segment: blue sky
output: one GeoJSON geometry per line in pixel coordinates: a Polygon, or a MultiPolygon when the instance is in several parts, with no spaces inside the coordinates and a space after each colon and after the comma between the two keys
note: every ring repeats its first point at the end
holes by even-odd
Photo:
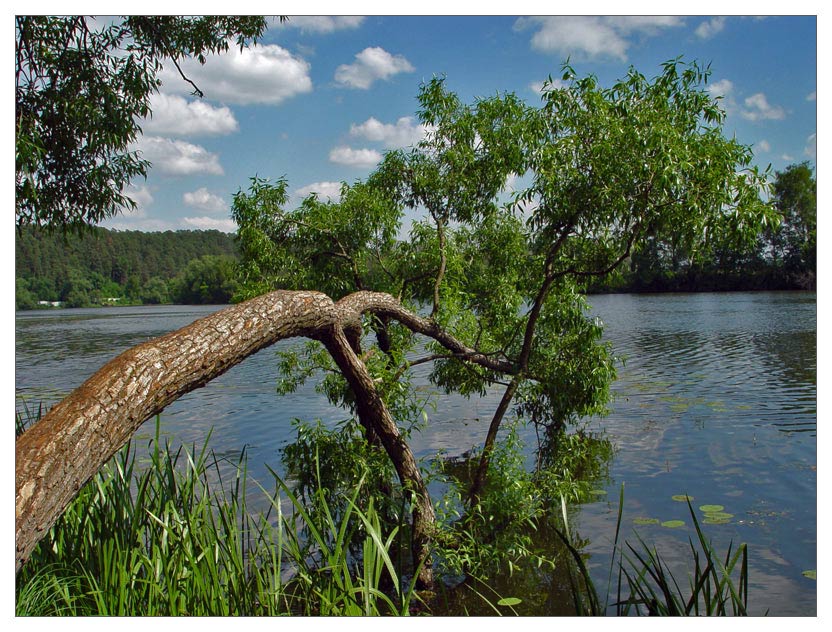
{"type": "Polygon", "coordinates": [[[510,90],[533,104],[539,102],[538,87],[549,74],[557,78],[562,63],[568,56],[579,75],[594,73],[606,86],[623,76],[631,65],[649,77],[658,74],[662,62],[677,56],[712,64],[711,91],[724,97],[727,133],[753,146],[758,164],[779,170],[791,163],[816,160],[817,106],[817,19],[815,15],[770,17],[716,16],[570,16],[554,17],[482,16],[370,16],[362,17],[291,17],[287,25],[272,21],[260,45],[241,54],[236,50],[209,58],[205,66],[184,64],[183,69],[206,94],[202,101],[190,96],[189,87],[172,72],[164,71],[162,93],[153,100],[153,118],[142,123],[144,133],[136,147],[154,164],[146,181],[138,180],[128,192],[140,207],[102,223],[109,228],[151,230],[213,228],[234,232],[229,213],[232,193],[248,187],[250,177],[287,178],[294,205],[310,190],[335,199],[341,181],[352,182],[368,175],[385,150],[415,143],[423,132],[415,115],[420,84],[435,75],[445,75],[447,87],[468,101],[510,90]]]}

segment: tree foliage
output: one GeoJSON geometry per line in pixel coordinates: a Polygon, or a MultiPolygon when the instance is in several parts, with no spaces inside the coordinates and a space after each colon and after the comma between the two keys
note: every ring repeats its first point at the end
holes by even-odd
{"type": "Polygon", "coordinates": [[[190,302],[226,303],[235,290],[237,251],[233,236],[215,230],[201,231],[172,231],[149,233],[138,231],[112,231],[96,227],[80,235],[66,235],[30,227],[20,227],[15,238],[17,309],[28,309],[37,305],[38,301],[61,301],[77,306],[97,305],[109,299],[118,298],[120,303],[129,302],[151,303],[190,302]],[[196,292],[183,290],[193,286],[198,277],[196,292]],[[190,263],[204,258],[200,265],[190,263]]]}
{"type": "Polygon", "coordinates": [[[773,256],[782,261],[787,269],[794,272],[816,272],[817,225],[817,183],[807,162],[791,165],[781,172],[777,172],[774,184],[774,204],[782,216],[781,223],[773,230],[768,233],[773,256]]]}
{"type": "MultiPolygon", "coordinates": [[[[150,114],[149,98],[159,88],[158,72],[167,61],[177,68],[183,59],[192,57],[204,64],[207,54],[225,51],[233,39],[240,48],[257,39],[265,29],[265,19],[258,16],[235,17],[127,16],[112,22],[79,16],[16,16],[16,112],[15,116],[16,224],[80,229],[136,205],[124,192],[129,182],[147,174],[149,163],[129,147],[141,132],[138,120],[150,114]]],[[[199,97],[203,92],[183,76],[199,97]]]]}
{"type": "MultiPolygon", "coordinates": [[[[367,311],[365,325],[375,349],[362,354],[385,395],[396,391],[395,384],[416,364],[432,362],[431,380],[444,390],[473,396],[491,388],[503,388],[503,397],[492,416],[470,498],[478,500],[503,418],[511,413],[556,434],[583,416],[603,412],[615,373],[612,352],[601,340],[602,325],[590,317],[581,293],[591,279],[606,278],[649,243],[671,242],[694,254],[714,243],[752,242],[760,229],[775,222],[774,209],[759,198],[767,186],[766,174],[751,166],[751,149],[723,135],[724,113],[706,90],[709,69],[677,59],[664,64],[660,75],[650,80],[634,69],[608,89],[593,76],[580,77],[565,64],[560,88],[550,79],[536,108],[508,93],[465,104],[437,77],[423,86],[419,96],[419,119],[429,132],[415,147],[389,152],[366,181],[343,186],[339,202],[323,202],[311,195],[295,210],[286,209],[286,181],[253,180],[249,192],[238,191],[233,206],[249,294],[276,288],[316,288],[337,298],[368,289],[393,294],[413,316],[367,311]],[[393,239],[405,217],[420,215],[403,243],[393,239]],[[418,340],[410,330],[428,335],[418,340]]],[[[287,363],[284,368],[305,366],[304,378],[312,376],[309,363],[322,356],[310,349],[305,360],[287,363]]],[[[401,426],[413,421],[398,417],[401,426]]]]}

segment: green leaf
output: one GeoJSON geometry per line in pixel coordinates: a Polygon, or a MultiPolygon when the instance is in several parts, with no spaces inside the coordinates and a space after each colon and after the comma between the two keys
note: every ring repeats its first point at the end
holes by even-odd
{"type": "Polygon", "coordinates": [[[523,603],[521,599],[514,597],[508,597],[500,599],[497,603],[497,605],[502,606],[514,606],[523,603]]]}

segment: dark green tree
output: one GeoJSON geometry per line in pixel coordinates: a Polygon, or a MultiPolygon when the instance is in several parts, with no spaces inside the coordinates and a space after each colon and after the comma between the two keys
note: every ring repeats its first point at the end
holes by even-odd
{"type": "Polygon", "coordinates": [[[238,282],[238,274],[236,258],[224,256],[206,255],[190,262],[179,276],[171,281],[171,288],[170,292],[175,302],[186,304],[228,304],[237,290],[238,282]]]}
{"type": "MultiPolygon", "coordinates": [[[[16,111],[15,115],[16,201],[17,225],[36,225],[78,230],[136,205],[123,191],[137,177],[146,176],[149,164],[127,148],[141,132],[138,120],[150,114],[149,100],[160,84],[156,76],[164,62],[178,67],[183,59],[192,57],[204,64],[206,55],[227,50],[231,38],[241,47],[256,41],[266,28],[265,18],[257,16],[237,17],[125,16],[114,21],[94,20],[84,16],[16,16],[16,111]]],[[[203,92],[183,76],[198,96],[203,92]]]]}
{"type": "MultiPolygon", "coordinates": [[[[583,416],[603,412],[615,372],[609,348],[601,340],[601,325],[590,317],[580,290],[588,280],[611,274],[649,239],[663,240],[691,253],[706,247],[714,234],[725,240],[750,241],[774,213],[759,197],[767,181],[751,164],[751,149],[723,136],[723,112],[705,89],[709,71],[674,59],[664,65],[660,75],[650,80],[635,70],[608,89],[591,76],[580,78],[566,65],[561,88],[549,82],[540,108],[529,107],[510,93],[465,104],[437,78],[425,85],[419,96],[421,121],[430,131],[425,140],[409,150],[390,152],[366,182],[344,187],[338,204],[308,197],[296,211],[286,210],[286,183],[254,179],[249,192],[238,191],[233,204],[245,276],[245,296],[276,288],[320,290],[341,301],[344,313],[363,313],[365,338],[353,321],[311,335],[323,343],[332,360],[316,346],[283,362],[291,387],[314,375],[327,375],[322,387],[332,400],[351,409],[360,419],[371,442],[377,430],[404,486],[420,498],[428,493],[402,435],[389,429],[389,417],[406,430],[421,409],[408,377],[416,364],[432,363],[431,381],[447,391],[473,396],[495,386],[504,393],[493,413],[469,495],[471,510],[476,511],[487,481],[502,422],[510,414],[541,427],[552,440],[583,416]],[[393,238],[406,214],[422,214],[403,244],[393,238]],[[506,204],[506,181],[521,174],[527,184],[506,204]]],[[[429,502],[414,509],[414,560],[425,550],[432,510],[429,502]]]]}
{"type": "Polygon", "coordinates": [[[775,263],[781,266],[786,274],[797,279],[802,285],[814,286],[816,271],[817,227],[817,183],[808,162],[788,166],[784,171],[776,172],[774,183],[774,204],[781,215],[781,224],[768,232],[771,255],[775,263]]]}

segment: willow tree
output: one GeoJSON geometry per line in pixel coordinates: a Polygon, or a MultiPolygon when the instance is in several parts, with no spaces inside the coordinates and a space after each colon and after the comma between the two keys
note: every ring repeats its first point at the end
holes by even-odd
{"type": "Polygon", "coordinates": [[[173,65],[199,98],[204,94],[182,71],[179,64],[190,57],[204,64],[207,55],[226,51],[233,40],[242,48],[257,41],[267,27],[263,16],[129,16],[100,20],[85,16],[19,15],[15,17],[16,46],[15,51],[16,106],[15,110],[16,220],[18,226],[28,225],[79,231],[136,204],[123,192],[132,181],[146,176],[150,164],[130,147],[141,133],[140,119],[151,115],[150,98],[160,87],[158,76],[164,62],[173,65]]]}
{"type": "Polygon", "coordinates": [[[399,427],[408,424],[401,387],[413,365],[432,362],[431,381],[447,391],[475,397],[496,386],[504,393],[490,420],[469,499],[476,504],[488,475],[490,458],[503,420],[511,414],[556,434],[582,416],[603,412],[615,373],[610,349],[601,341],[601,325],[590,317],[580,291],[586,279],[609,274],[630,257],[647,238],[670,238],[688,245],[692,253],[716,234],[752,235],[772,217],[770,208],[759,200],[767,179],[751,165],[751,150],[723,134],[724,113],[705,89],[709,70],[677,60],[664,63],[662,73],[650,80],[633,69],[612,87],[601,87],[594,75],[580,78],[566,65],[560,82],[547,81],[540,107],[530,107],[510,93],[465,104],[437,78],[424,85],[419,96],[419,118],[428,131],[425,138],[411,149],[390,151],[366,181],[343,186],[337,203],[309,196],[295,210],[286,210],[286,181],[253,180],[250,190],[236,193],[233,209],[250,294],[276,288],[318,290],[358,306],[363,321],[316,334],[332,360],[308,348],[306,362],[285,363],[297,383],[312,375],[311,364],[334,363],[343,378],[343,389],[326,389],[333,400],[359,416],[368,441],[381,443],[391,457],[404,487],[414,492],[414,559],[423,559],[428,552],[433,512],[424,482],[399,427]],[[396,240],[405,218],[416,215],[407,240],[396,240]]]}
{"type": "Polygon", "coordinates": [[[694,252],[716,235],[741,237],[756,233],[774,214],[759,198],[767,180],[751,165],[751,150],[722,134],[724,114],[705,89],[708,72],[674,59],[651,81],[634,70],[610,88],[601,87],[593,76],[579,78],[565,66],[562,88],[548,82],[539,107],[530,107],[510,93],[465,104],[437,78],[423,86],[419,115],[429,134],[413,149],[390,152],[366,181],[344,186],[337,203],[308,196],[297,209],[287,210],[287,182],[254,179],[248,191],[238,191],[233,204],[249,300],[118,356],[16,441],[16,538],[18,567],[86,478],[148,417],[188,390],[198,387],[257,350],[284,337],[303,336],[317,342],[285,365],[289,387],[315,375],[314,368],[327,368],[324,392],[360,420],[365,440],[384,450],[395,468],[412,510],[412,554],[423,584],[432,583],[430,555],[435,513],[422,473],[403,432],[415,409],[408,377],[416,364],[432,363],[430,380],[447,391],[475,397],[492,387],[503,394],[491,417],[468,499],[473,511],[479,506],[501,426],[508,415],[536,424],[554,438],[580,417],[604,411],[614,370],[611,350],[601,341],[601,325],[590,317],[580,291],[586,279],[608,274],[624,262],[649,238],[672,239],[694,252]],[[397,239],[405,218],[418,214],[406,240],[397,239]]]}

